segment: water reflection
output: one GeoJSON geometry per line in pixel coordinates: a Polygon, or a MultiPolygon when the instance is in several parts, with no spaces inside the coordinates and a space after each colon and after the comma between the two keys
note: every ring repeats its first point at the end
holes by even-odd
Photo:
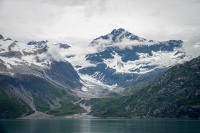
{"type": "Polygon", "coordinates": [[[93,132],[91,130],[93,125],[91,125],[91,119],[85,119],[81,120],[79,132],[84,133],[88,133],[93,132]]]}

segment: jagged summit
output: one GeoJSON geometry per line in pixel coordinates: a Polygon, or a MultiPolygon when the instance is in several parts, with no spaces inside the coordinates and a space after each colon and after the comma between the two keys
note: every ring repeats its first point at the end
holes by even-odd
{"type": "Polygon", "coordinates": [[[58,44],[60,48],[67,49],[71,47],[69,44],[60,43],[58,44]]]}
{"type": "Polygon", "coordinates": [[[6,41],[9,40],[13,40],[9,37],[5,38],[4,36],[0,34],[0,40],[6,41]]]}
{"type": "Polygon", "coordinates": [[[125,29],[121,28],[117,29],[115,29],[110,33],[114,35],[115,34],[120,34],[125,31],[127,31],[125,29]]]}
{"type": "Polygon", "coordinates": [[[137,36],[126,30],[122,28],[118,28],[120,29],[115,29],[110,32],[110,33],[99,37],[95,39],[91,42],[91,45],[93,45],[101,43],[103,41],[106,45],[106,43],[108,44],[113,43],[117,43],[125,41],[133,41],[144,42],[148,41],[148,40],[137,36]]]}
{"type": "Polygon", "coordinates": [[[43,48],[45,45],[46,47],[46,45],[48,41],[49,40],[43,41],[36,41],[34,40],[29,42],[28,41],[27,45],[34,45],[39,48],[43,48]]]}
{"type": "Polygon", "coordinates": [[[0,33],[0,39],[4,39],[4,38],[0,33]]]}
{"type": "Polygon", "coordinates": [[[118,28],[120,29],[114,29],[110,34],[114,35],[113,36],[113,40],[114,42],[123,41],[123,39],[126,39],[131,41],[135,40],[140,41],[146,41],[146,39],[142,38],[137,36],[122,28],[118,28]]]}

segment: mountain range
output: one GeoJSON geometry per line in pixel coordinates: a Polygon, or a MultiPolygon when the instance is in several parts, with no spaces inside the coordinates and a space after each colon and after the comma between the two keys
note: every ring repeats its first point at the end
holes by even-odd
{"type": "MultiPolygon", "coordinates": [[[[62,116],[76,114],[89,114],[93,116],[104,117],[178,117],[199,118],[199,114],[191,116],[187,110],[198,110],[198,97],[194,100],[196,104],[193,106],[188,106],[191,104],[179,104],[185,108],[185,115],[177,113],[171,115],[162,112],[162,109],[166,110],[176,105],[168,106],[171,92],[177,93],[178,100],[183,97],[192,96],[199,91],[198,77],[199,67],[190,70],[189,74],[183,75],[170,75],[170,72],[177,67],[184,66],[179,69],[184,72],[199,64],[199,58],[194,59],[190,62],[185,62],[193,59],[183,48],[184,42],[180,40],[158,41],[145,39],[137,36],[121,28],[114,30],[107,34],[94,39],[91,43],[86,46],[88,50],[78,48],[74,45],[63,43],[56,43],[47,41],[31,41],[26,44],[17,41],[10,38],[6,38],[0,35],[0,118],[16,118],[49,117],[62,116]],[[185,91],[192,92],[188,94],[182,95],[182,88],[178,85],[185,82],[192,83],[194,80],[195,84],[191,84],[185,91]],[[163,93],[158,93],[160,89],[166,92],[166,96],[164,96],[162,104],[155,100],[158,97],[163,93]],[[150,104],[144,97],[152,100],[156,107],[154,109],[150,104]],[[179,83],[174,84],[181,76],[184,77],[179,83]],[[176,81],[168,80],[164,82],[170,76],[176,81]],[[149,88],[156,88],[156,91],[150,92],[149,88]],[[176,90],[171,90],[176,85],[176,90]],[[135,101],[143,101],[136,104],[135,101]],[[186,79],[190,77],[190,82],[186,79]],[[184,105],[188,105],[186,110],[184,105]],[[191,90],[194,86],[195,90],[191,90]],[[168,77],[163,76],[168,74],[168,77]],[[110,103],[114,106],[109,106],[110,103]],[[125,114],[120,112],[127,112],[125,114]],[[120,104],[114,105],[119,102],[120,104]]],[[[181,113],[184,111],[179,109],[181,113]]]]}

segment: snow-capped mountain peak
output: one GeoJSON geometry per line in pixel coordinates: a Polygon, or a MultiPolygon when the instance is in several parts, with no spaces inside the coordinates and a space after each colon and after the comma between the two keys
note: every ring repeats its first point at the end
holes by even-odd
{"type": "Polygon", "coordinates": [[[27,45],[33,45],[38,48],[42,48],[47,45],[48,40],[44,41],[33,41],[35,40],[28,42],[27,45]]]}
{"type": "Polygon", "coordinates": [[[0,39],[0,62],[2,62],[4,64],[5,68],[11,69],[15,67],[16,66],[23,65],[25,64],[30,66],[33,65],[40,67],[47,68],[51,65],[52,62],[57,61],[64,61],[64,57],[60,54],[61,48],[64,49],[70,46],[67,46],[69,45],[58,43],[59,44],[48,42],[50,41],[31,41],[27,43],[29,44],[22,43],[8,39],[0,39]]]}
{"type": "Polygon", "coordinates": [[[152,40],[148,40],[137,36],[122,28],[118,28],[120,29],[115,29],[111,31],[111,33],[101,36],[93,40],[90,45],[92,46],[104,44],[106,45],[110,45],[114,43],[124,43],[122,42],[126,43],[141,42],[152,42],[152,40]]]}
{"type": "Polygon", "coordinates": [[[71,46],[72,45],[61,43],[56,44],[61,48],[66,49],[70,48],[71,46]]]}
{"type": "Polygon", "coordinates": [[[0,40],[7,41],[8,40],[12,40],[10,37],[4,38],[4,36],[0,34],[0,40]]]}
{"type": "Polygon", "coordinates": [[[122,28],[118,28],[120,29],[115,29],[110,33],[112,36],[113,43],[114,42],[120,42],[124,40],[122,39],[127,39],[131,41],[135,40],[140,41],[146,41],[146,39],[139,37],[122,28]]]}
{"type": "Polygon", "coordinates": [[[0,39],[4,39],[4,38],[0,33],[0,39]]]}
{"type": "Polygon", "coordinates": [[[179,40],[160,41],[148,40],[135,35],[125,30],[126,29],[118,28],[120,29],[115,29],[110,33],[99,37],[93,40],[89,46],[95,48],[97,52],[85,55],[85,60],[92,64],[87,67],[83,67],[78,70],[82,74],[88,75],[108,85],[113,85],[117,84],[122,87],[126,86],[130,83],[135,83],[139,81],[148,81],[148,76],[152,79],[152,77],[157,75],[172,66],[178,63],[181,63],[191,58],[185,53],[183,46],[183,41],[179,40]]]}

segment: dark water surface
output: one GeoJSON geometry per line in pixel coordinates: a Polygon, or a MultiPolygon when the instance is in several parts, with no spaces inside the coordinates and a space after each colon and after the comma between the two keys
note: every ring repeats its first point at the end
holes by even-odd
{"type": "Polygon", "coordinates": [[[140,119],[49,119],[43,120],[0,120],[0,133],[200,133],[200,121],[198,120],[162,120],[140,119]]]}

